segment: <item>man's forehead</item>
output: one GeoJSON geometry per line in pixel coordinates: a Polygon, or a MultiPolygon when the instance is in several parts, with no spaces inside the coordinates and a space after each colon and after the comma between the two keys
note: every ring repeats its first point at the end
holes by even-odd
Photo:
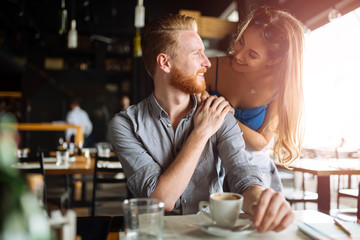
{"type": "Polygon", "coordinates": [[[185,31],[179,31],[179,47],[181,47],[183,48],[191,51],[204,48],[204,46],[200,37],[195,31],[187,30],[185,31]]]}

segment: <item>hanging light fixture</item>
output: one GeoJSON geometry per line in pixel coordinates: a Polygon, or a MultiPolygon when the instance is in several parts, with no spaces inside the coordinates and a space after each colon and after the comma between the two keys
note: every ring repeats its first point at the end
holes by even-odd
{"type": "Polygon", "coordinates": [[[59,11],[59,34],[61,35],[65,33],[67,29],[67,11],[65,7],[65,0],[61,0],[61,9],[59,11]]]}
{"type": "Polygon", "coordinates": [[[145,8],[143,5],[143,0],[138,0],[138,3],[136,7],[135,8],[135,14],[134,25],[136,28],[136,33],[134,39],[134,56],[137,57],[141,57],[142,55],[141,43],[140,28],[144,27],[145,25],[145,8]]]}
{"type": "Polygon", "coordinates": [[[138,3],[136,7],[135,8],[135,16],[134,25],[136,28],[140,28],[144,27],[145,23],[145,7],[143,5],[143,0],[138,0],[138,3]]]}

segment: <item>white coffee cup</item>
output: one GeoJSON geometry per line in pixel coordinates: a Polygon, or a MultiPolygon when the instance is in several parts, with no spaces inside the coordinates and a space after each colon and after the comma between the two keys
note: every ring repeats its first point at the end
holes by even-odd
{"type": "Polygon", "coordinates": [[[224,228],[230,228],[234,227],[235,223],[236,223],[243,204],[243,197],[241,194],[228,192],[221,193],[215,193],[210,195],[210,202],[204,201],[199,201],[199,210],[206,216],[213,220],[216,226],[224,228]],[[210,211],[210,215],[204,208],[209,207],[210,211]]]}

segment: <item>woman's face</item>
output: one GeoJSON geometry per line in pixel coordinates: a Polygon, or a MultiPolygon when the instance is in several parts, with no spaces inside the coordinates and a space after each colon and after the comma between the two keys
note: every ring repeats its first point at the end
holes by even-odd
{"type": "Polygon", "coordinates": [[[270,59],[268,53],[268,49],[266,45],[265,41],[262,35],[261,29],[258,29],[250,25],[245,31],[242,36],[235,44],[234,49],[234,53],[232,61],[232,66],[235,71],[242,72],[251,72],[260,71],[270,64],[270,59]]]}

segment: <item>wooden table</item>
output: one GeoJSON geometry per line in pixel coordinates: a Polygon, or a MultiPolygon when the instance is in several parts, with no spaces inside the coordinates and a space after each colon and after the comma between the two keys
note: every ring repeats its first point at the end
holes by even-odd
{"type": "Polygon", "coordinates": [[[16,124],[0,124],[1,126],[5,126],[16,128],[20,131],[64,131],[71,128],[76,129],[76,132],[74,138],[74,143],[79,146],[79,143],[84,143],[84,136],[82,126],[70,124],[60,123],[18,123],[16,124]]]}
{"type": "MultiPolygon", "coordinates": [[[[330,208],[330,175],[360,175],[360,161],[357,159],[339,159],[341,160],[331,158],[327,159],[307,159],[303,158],[295,161],[293,165],[291,165],[292,170],[312,174],[317,176],[318,210],[324,213],[329,214],[330,208]]],[[[287,169],[282,165],[276,162],[276,166],[280,168],[287,169]]]]}
{"type": "Polygon", "coordinates": [[[48,175],[64,175],[85,174],[93,174],[94,170],[94,162],[95,162],[93,158],[86,158],[83,156],[76,156],[76,161],[72,162],[69,162],[69,166],[66,168],[54,168],[50,167],[46,167],[55,164],[53,163],[49,163],[45,162],[44,165],[45,174],[48,175]]]}

